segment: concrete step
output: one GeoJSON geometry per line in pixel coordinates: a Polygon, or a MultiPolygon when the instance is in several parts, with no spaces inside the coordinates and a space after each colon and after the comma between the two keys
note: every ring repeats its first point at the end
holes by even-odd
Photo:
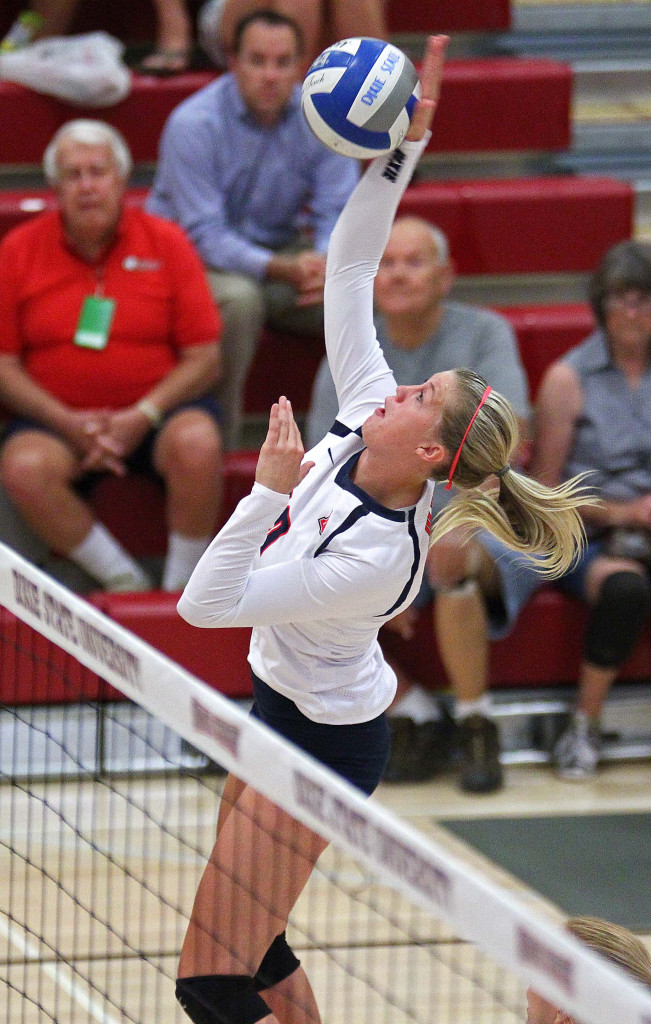
{"type": "MultiPolygon", "coordinates": [[[[505,690],[492,691],[495,718],[499,726],[502,749],[503,764],[548,763],[551,759],[551,751],[576,698],[576,688],[568,687],[559,689],[505,690]]],[[[607,761],[626,760],[651,757],[651,678],[648,683],[616,684],[607,701],[602,718],[603,759],[607,761]]]]}
{"type": "Polygon", "coordinates": [[[625,48],[632,54],[637,53],[641,56],[648,56],[645,38],[651,30],[651,18],[648,0],[577,0],[570,2],[560,0],[512,0],[510,39],[519,46],[526,44],[526,52],[567,53],[578,47],[587,52],[609,56],[618,48],[625,48]]]}
{"type": "Polygon", "coordinates": [[[520,306],[534,304],[551,305],[559,303],[577,303],[585,301],[587,293],[589,274],[574,273],[572,274],[520,274],[498,275],[468,275],[462,278],[457,278],[450,296],[457,301],[484,306],[520,306]]]}
{"type": "MultiPolygon", "coordinates": [[[[188,746],[179,736],[145,711],[129,702],[116,701],[97,705],[90,703],[4,709],[0,714],[0,750],[6,752],[5,758],[0,757],[0,769],[5,778],[66,778],[107,773],[156,773],[181,769],[214,771],[217,767],[204,755],[188,746]]],[[[517,691],[493,691],[495,715],[500,731],[502,764],[545,764],[551,762],[551,749],[576,693],[569,689],[563,692],[517,691]]],[[[651,685],[616,686],[607,703],[603,717],[603,760],[609,762],[648,759],[651,755],[651,685]]],[[[250,699],[239,699],[235,702],[246,712],[250,706],[250,699]]]]}

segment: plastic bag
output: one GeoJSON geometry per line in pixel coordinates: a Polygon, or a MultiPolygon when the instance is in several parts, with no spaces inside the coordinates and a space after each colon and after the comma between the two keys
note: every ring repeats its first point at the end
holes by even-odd
{"type": "Polygon", "coordinates": [[[131,73],[121,59],[125,47],[120,41],[107,33],[99,31],[86,34],[44,39],[11,52],[0,55],[0,78],[21,84],[40,92],[55,96],[72,104],[93,107],[109,106],[117,103],[129,93],[131,86],[131,73]]]}

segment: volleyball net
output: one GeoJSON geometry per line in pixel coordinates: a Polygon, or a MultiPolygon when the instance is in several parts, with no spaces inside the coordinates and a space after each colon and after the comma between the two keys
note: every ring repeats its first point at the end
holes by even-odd
{"type": "Polygon", "coordinates": [[[253,719],[245,711],[0,544],[0,1019],[22,1024],[44,1021],[179,1024],[188,1021],[173,995],[178,959],[197,887],[212,848],[225,771],[231,772],[330,842],[290,916],[286,935],[310,979],[322,1020],[331,1024],[421,1024],[525,1024],[525,991],[528,985],[587,1024],[651,1024],[651,997],[636,982],[577,942],[548,914],[384,808],[376,798],[369,799],[253,719]]]}

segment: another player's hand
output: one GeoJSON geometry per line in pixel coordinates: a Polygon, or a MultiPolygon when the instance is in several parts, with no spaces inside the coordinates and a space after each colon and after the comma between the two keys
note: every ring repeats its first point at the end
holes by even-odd
{"type": "Polygon", "coordinates": [[[272,490],[284,494],[289,494],[302,481],[314,464],[313,462],[302,464],[304,449],[299,429],[294,419],[290,403],[286,397],[282,396],[272,407],[267,435],[261,449],[256,469],[255,480],[272,490]]]}
{"type": "Polygon", "coordinates": [[[421,139],[430,127],[439,98],[445,59],[445,52],[450,38],[444,35],[428,36],[425,54],[421,68],[420,80],[421,88],[421,96],[416,106],[409,129],[405,137],[409,141],[416,141],[421,139]]]}

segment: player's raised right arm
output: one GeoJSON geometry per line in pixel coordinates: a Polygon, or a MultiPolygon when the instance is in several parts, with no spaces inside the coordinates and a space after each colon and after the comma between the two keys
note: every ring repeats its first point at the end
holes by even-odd
{"type": "Polygon", "coordinates": [[[422,97],[414,113],[408,139],[396,150],[373,161],[349,199],[332,234],[328,251],[324,302],[326,347],[342,417],[350,425],[364,417],[365,412],[383,400],[395,385],[377,342],[373,321],[373,283],[399,203],[429,138],[429,129],[438,97],[447,37],[430,37],[421,75],[422,97]]]}

